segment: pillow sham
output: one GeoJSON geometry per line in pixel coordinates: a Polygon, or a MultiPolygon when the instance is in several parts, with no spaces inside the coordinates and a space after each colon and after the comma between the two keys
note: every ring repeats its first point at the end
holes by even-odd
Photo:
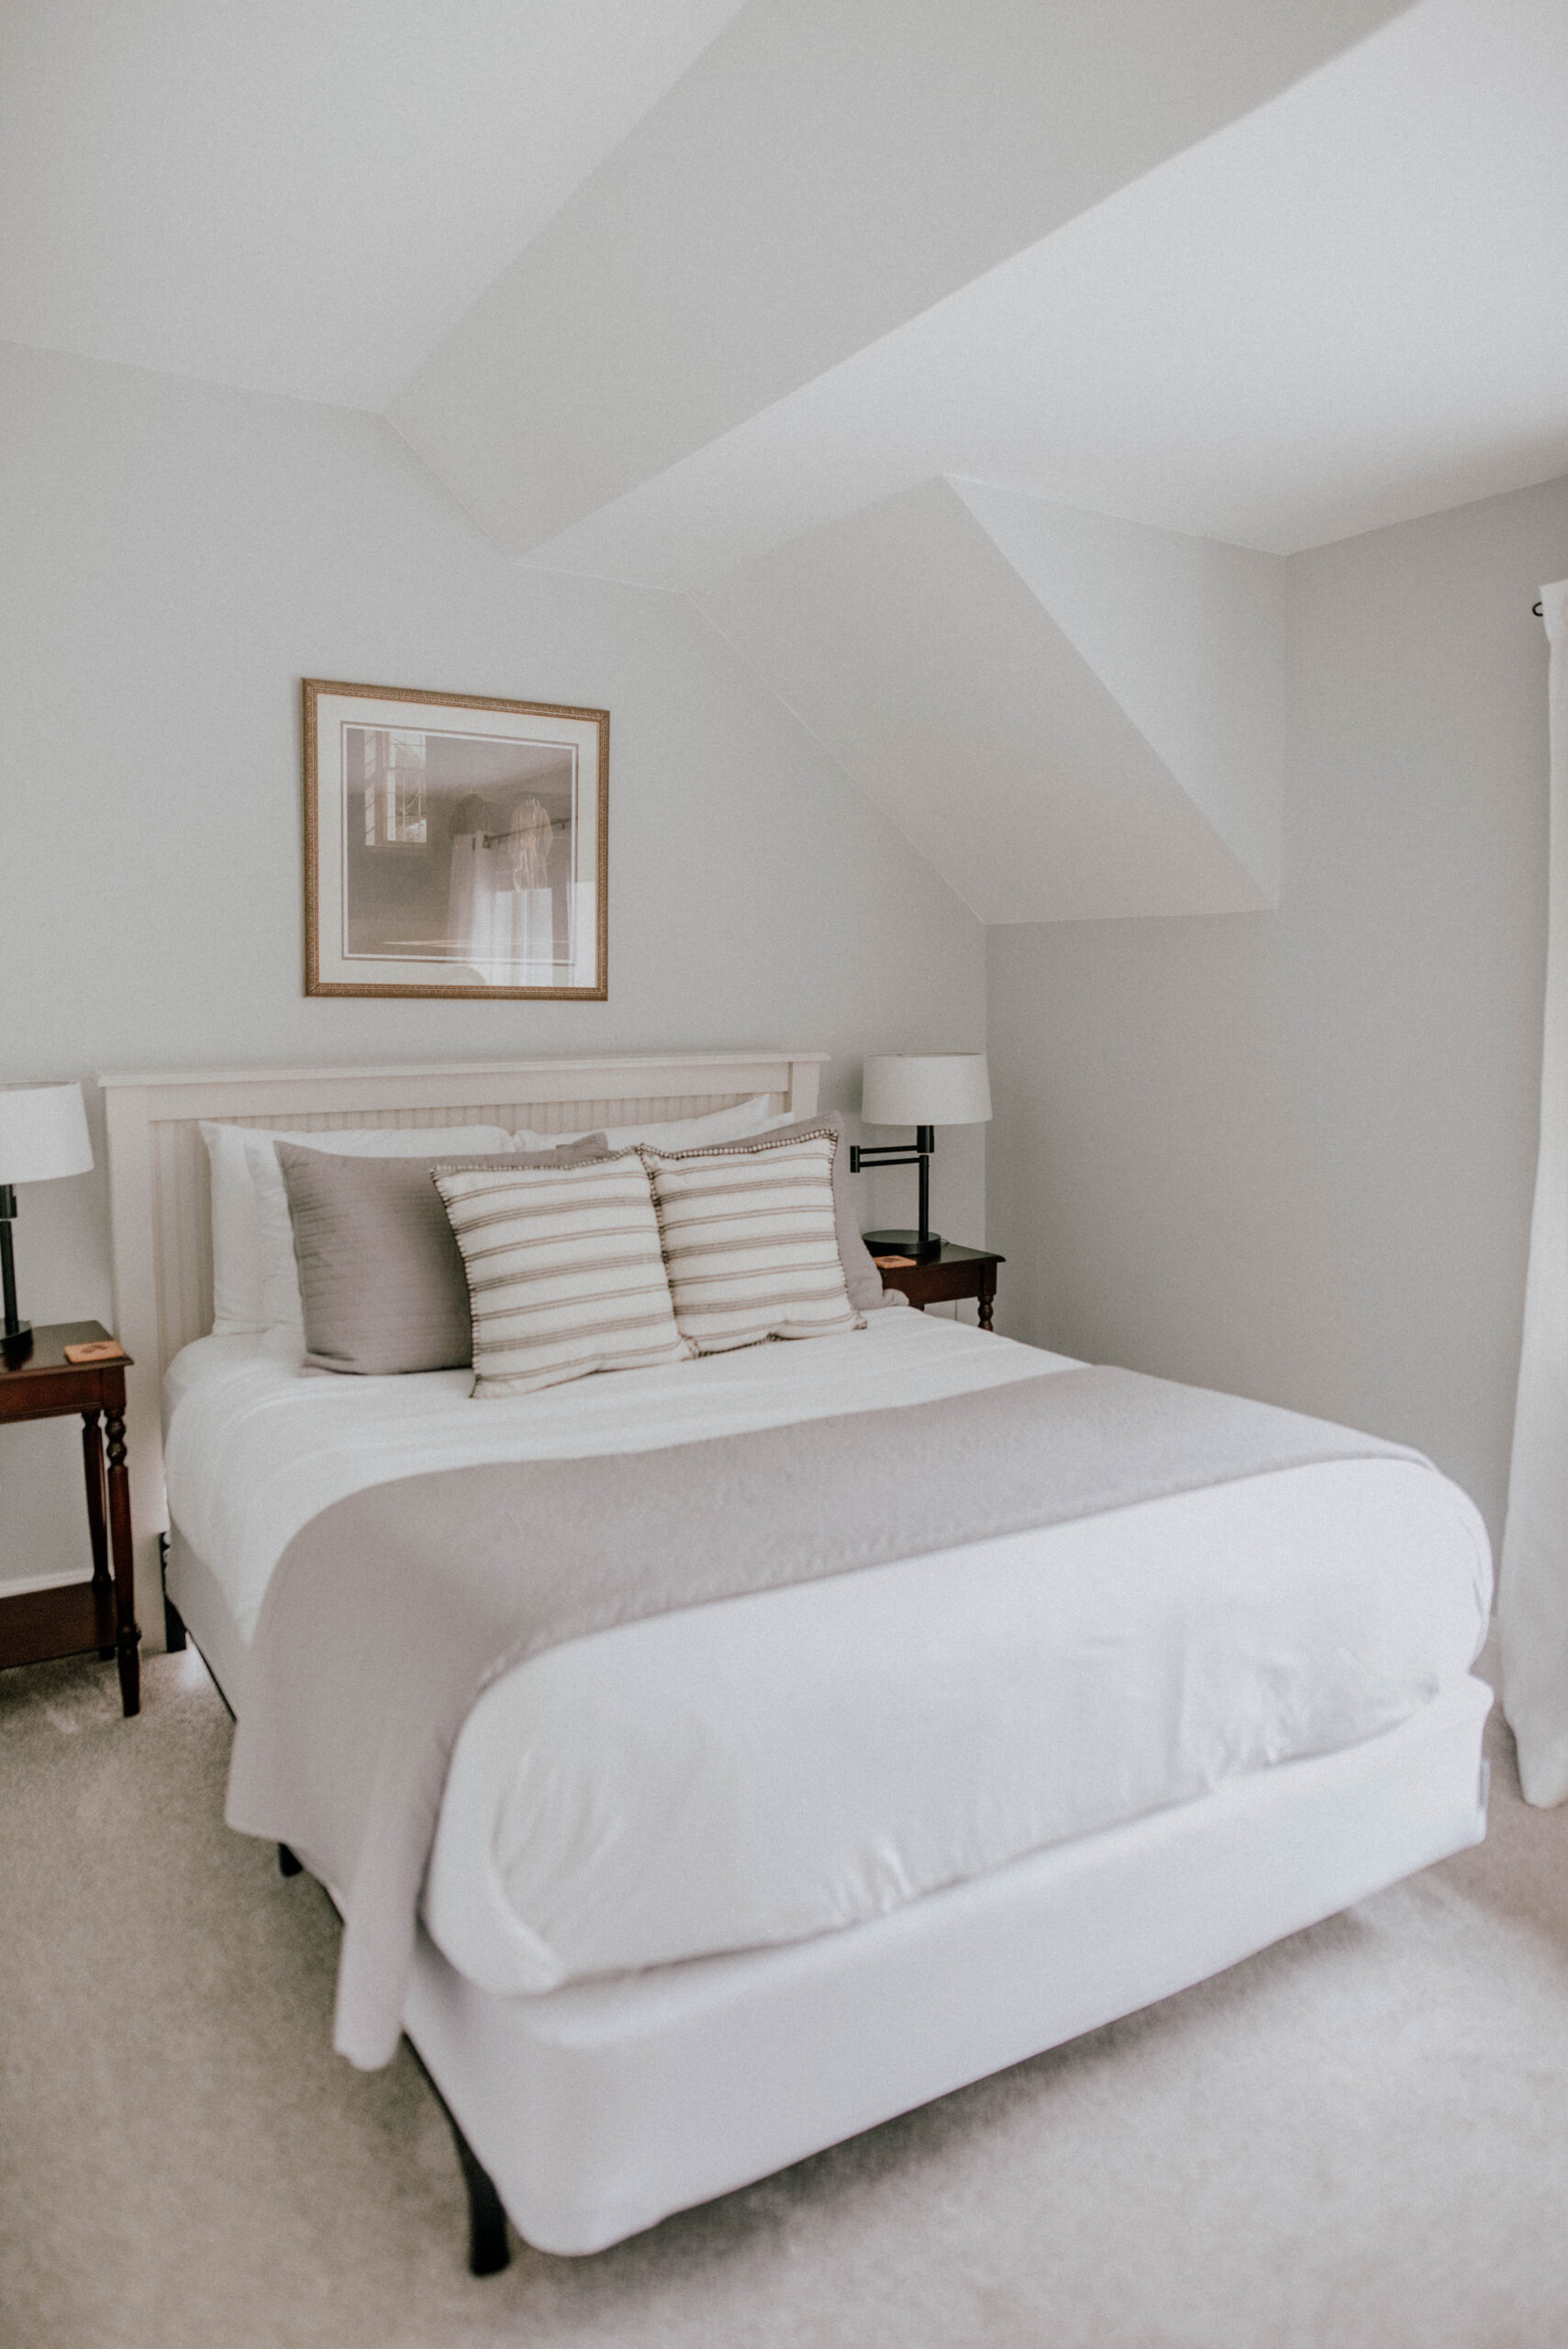
{"type": "Polygon", "coordinates": [[[670,1154],[643,1148],[640,1154],[650,1173],[677,1328],[701,1355],[774,1339],[801,1339],[864,1328],[864,1319],[850,1300],[837,1240],[832,1174],[840,1135],[823,1120],[796,1138],[780,1132],[702,1151],[670,1154]]]}
{"type": "Polygon", "coordinates": [[[511,1150],[512,1139],[502,1127],[485,1125],[414,1129],[344,1129],[322,1131],[245,1128],[203,1120],[199,1128],[210,1161],[214,1276],[214,1334],[244,1334],[279,1326],[299,1329],[301,1313],[286,1200],[272,1145],[280,1140],[335,1155],[477,1155],[511,1150]]]}
{"type": "Polygon", "coordinates": [[[645,1367],[688,1358],[695,1350],[676,1327],[649,1174],[637,1151],[628,1150],[572,1164],[480,1169],[438,1166],[433,1174],[464,1263],[471,1309],[476,1399],[519,1396],[602,1371],[645,1367]]]}
{"type": "MultiPolygon", "coordinates": [[[[304,1344],[303,1309],[287,1197],[272,1139],[255,1134],[248,1141],[247,1156],[260,1204],[260,1253],[263,1325],[270,1330],[284,1330],[304,1344]]],[[[371,1159],[417,1157],[428,1159],[485,1155],[510,1150],[510,1139],[501,1129],[475,1128],[441,1130],[395,1129],[381,1138],[392,1147],[361,1147],[347,1152],[329,1149],[338,1137],[331,1134],[306,1134],[292,1138],[302,1147],[325,1151],[324,1154],[371,1159]]]]}
{"type": "Polygon", "coordinates": [[[885,1290],[878,1269],[860,1231],[856,1205],[851,1192],[848,1148],[841,1117],[829,1110],[803,1120],[775,1120],[763,1130],[774,1140],[792,1140],[829,1129],[838,1140],[833,1160],[832,1181],[836,1235],[849,1300],[861,1313],[894,1306],[907,1307],[907,1300],[900,1292],[885,1290]]]}
{"type": "MultiPolygon", "coordinates": [[[[361,1375],[397,1375],[466,1365],[473,1360],[469,1299],[463,1261],[432,1174],[439,1158],[335,1155],[280,1139],[274,1146],[288,1204],[302,1304],[306,1365],[361,1375]]],[[[536,1156],[486,1155],[465,1162],[478,1168],[532,1166],[603,1155],[602,1134],[536,1156]]]]}

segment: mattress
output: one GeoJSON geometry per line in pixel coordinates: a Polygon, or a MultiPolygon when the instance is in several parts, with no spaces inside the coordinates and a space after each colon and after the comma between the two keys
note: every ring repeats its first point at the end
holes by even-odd
{"type": "MultiPolygon", "coordinates": [[[[1406,1462],[1357,1460],[1294,1470],[851,1575],[632,1623],[546,1653],[496,1682],[472,1713],[453,1756],[423,1902],[429,1936],[458,1972],[485,1990],[523,1993],[714,1953],[784,1943],[862,1923],[1034,1853],[1207,1794],[1233,1778],[1380,1736],[1462,1680],[1484,1637],[1491,1583],[1486,1537],[1472,1504],[1435,1471],[1406,1462]]],[[[303,1375],[286,1341],[208,1338],[183,1352],[166,1382],[170,1508],[183,1538],[219,1588],[235,1657],[248,1642],[272,1569],[294,1533],[324,1506],[363,1486],[473,1460],[631,1451],[836,1412],[891,1408],[1066,1367],[1065,1361],[954,1323],[890,1311],[854,1334],[592,1379],[507,1403],[471,1403],[466,1372],[365,1380],[303,1375]]]]}

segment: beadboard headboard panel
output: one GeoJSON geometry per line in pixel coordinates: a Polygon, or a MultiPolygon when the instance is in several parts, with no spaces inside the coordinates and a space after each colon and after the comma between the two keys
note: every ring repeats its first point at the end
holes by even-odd
{"type": "Polygon", "coordinates": [[[816,1108],[821,1054],[762,1051],[361,1068],[102,1075],[107,1126],[115,1330],[135,1362],[128,1376],[128,1456],[137,1549],[138,1609],[147,1648],[162,1644],[157,1536],[166,1526],[160,1400],[163,1375],[182,1347],[212,1328],[212,1272],[209,1167],[198,1124],[206,1119],[305,1133],[362,1127],[414,1129],[471,1122],[553,1133],[699,1115],[766,1093],[774,1109],[806,1117],[816,1108]]]}

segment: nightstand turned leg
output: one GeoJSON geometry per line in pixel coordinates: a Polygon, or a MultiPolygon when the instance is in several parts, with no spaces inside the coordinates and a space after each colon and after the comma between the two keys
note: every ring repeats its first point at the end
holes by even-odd
{"type": "MultiPolygon", "coordinates": [[[[84,1478],[93,1567],[94,1596],[101,1629],[112,1620],[103,1453],[98,1409],[93,1408],[82,1412],[84,1478]]],[[[113,1643],[98,1649],[100,1660],[108,1661],[117,1653],[113,1643]]]]}
{"type": "Polygon", "coordinates": [[[993,1326],[993,1312],[995,1294],[995,1279],[994,1275],[987,1280],[983,1282],[978,1299],[978,1323],[981,1330],[991,1332],[993,1326]]]}
{"type": "Polygon", "coordinates": [[[112,1408],[106,1413],[108,1517],[114,1563],[117,1602],[117,1640],[123,1711],[128,1718],[139,1711],[139,1628],[135,1620],[134,1566],[123,1409],[112,1408]]]}

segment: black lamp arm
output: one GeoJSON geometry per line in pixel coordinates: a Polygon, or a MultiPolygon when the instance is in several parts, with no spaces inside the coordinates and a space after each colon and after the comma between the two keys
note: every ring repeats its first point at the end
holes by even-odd
{"type": "Polygon", "coordinates": [[[907,1144],[873,1147],[851,1146],[850,1161],[851,1173],[858,1173],[865,1166],[918,1164],[934,1153],[935,1141],[934,1128],[924,1126],[916,1129],[916,1141],[912,1150],[907,1144]]]}
{"type": "Polygon", "coordinates": [[[931,1126],[917,1127],[913,1152],[906,1145],[862,1147],[851,1145],[850,1163],[851,1173],[859,1173],[862,1167],[912,1165],[918,1167],[918,1243],[923,1249],[929,1244],[929,1156],[934,1152],[935,1132],[931,1126]]]}

